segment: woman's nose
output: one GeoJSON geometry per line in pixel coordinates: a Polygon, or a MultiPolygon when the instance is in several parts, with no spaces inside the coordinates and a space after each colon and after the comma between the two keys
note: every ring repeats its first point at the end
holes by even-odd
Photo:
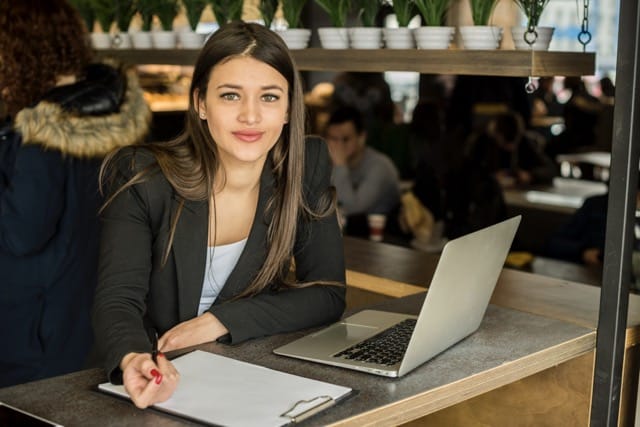
{"type": "Polygon", "coordinates": [[[249,125],[257,123],[260,121],[260,113],[259,102],[249,99],[242,103],[241,110],[239,116],[240,121],[249,125]]]}

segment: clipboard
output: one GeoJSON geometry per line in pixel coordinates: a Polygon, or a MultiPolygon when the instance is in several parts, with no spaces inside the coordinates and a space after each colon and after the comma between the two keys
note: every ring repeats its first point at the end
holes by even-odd
{"type": "MultiPolygon", "coordinates": [[[[276,427],[300,422],[332,406],[353,393],[351,388],[299,376],[240,361],[200,350],[196,350],[172,360],[173,364],[180,373],[180,382],[174,395],[168,401],[152,406],[157,410],[181,417],[210,425],[225,426],[272,426],[276,427]]],[[[129,399],[123,386],[103,383],[97,387],[100,391],[129,399]]]]}

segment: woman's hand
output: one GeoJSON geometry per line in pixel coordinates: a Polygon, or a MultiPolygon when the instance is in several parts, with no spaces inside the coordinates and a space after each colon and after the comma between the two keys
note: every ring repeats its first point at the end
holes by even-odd
{"type": "Polygon", "coordinates": [[[154,363],[149,353],[129,353],[122,360],[120,366],[123,372],[123,380],[124,386],[134,404],[139,408],[143,409],[153,404],[166,401],[174,392],[177,387],[179,380],[179,374],[170,361],[161,353],[158,354],[157,363],[154,363]]]}
{"type": "Polygon", "coordinates": [[[158,341],[158,349],[163,352],[166,352],[178,349],[213,341],[229,332],[226,328],[212,313],[206,312],[201,315],[181,323],[168,330],[158,341]]]}

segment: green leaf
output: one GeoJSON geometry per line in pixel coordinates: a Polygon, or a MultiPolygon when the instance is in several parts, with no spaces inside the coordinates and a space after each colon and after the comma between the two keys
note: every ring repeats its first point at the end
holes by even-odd
{"type": "Polygon", "coordinates": [[[260,0],[259,6],[259,10],[262,18],[264,22],[265,27],[270,28],[276,13],[278,6],[278,0],[260,0]]]}
{"type": "Polygon", "coordinates": [[[100,25],[104,33],[108,33],[113,22],[115,17],[115,3],[111,0],[91,0],[91,5],[94,12],[95,19],[100,25]]]}
{"type": "Polygon", "coordinates": [[[545,8],[550,0],[514,0],[521,9],[525,15],[528,19],[528,25],[533,27],[538,26],[540,18],[545,8]]]}
{"type": "Polygon", "coordinates": [[[496,5],[498,0],[470,0],[471,9],[472,17],[474,25],[489,25],[490,18],[496,5]]]}
{"type": "Polygon", "coordinates": [[[351,0],[315,0],[318,5],[328,14],[331,22],[334,27],[345,27],[348,13],[350,9],[351,5],[351,0]]]}
{"type": "Polygon", "coordinates": [[[179,7],[178,0],[156,0],[155,14],[159,19],[163,30],[168,31],[173,30],[173,22],[175,18],[179,12],[179,7]]]}
{"type": "Polygon", "coordinates": [[[95,18],[93,8],[90,0],[69,0],[70,4],[77,10],[84,22],[89,32],[93,31],[93,29],[95,18]]]}
{"type": "Polygon", "coordinates": [[[213,12],[219,25],[222,25],[228,22],[239,20],[241,20],[242,16],[243,0],[209,0],[212,7],[213,12]]]}
{"type": "Polygon", "coordinates": [[[132,19],[136,12],[134,2],[134,0],[115,0],[115,18],[116,24],[118,28],[121,32],[127,32],[129,28],[132,19]]]}
{"type": "Polygon", "coordinates": [[[426,26],[440,26],[445,24],[446,17],[452,0],[414,0],[415,5],[421,15],[426,26]]]}
{"type": "Polygon", "coordinates": [[[187,18],[191,29],[195,31],[197,26],[200,21],[202,13],[205,8],[207,4],[207,0],[182,0],[183,5],[184,5],[187,18]]]}
{"type": "Polygon", "coordinates": [[[142,21],[142,31],[151,31],[151,28],[157,0],[136,0],[135,6],[136,10],[140,14],[142,21]]]}
{"type": "Polygon", "coordinates": [[[399,27],[407,27],[409,23],[413,17],[417,12],[415,6],[414,0],[393,0],[392,5],[393,10],[396,16],[399,27]]]}
{"type": "Polygon", "coordinates": [[[307,2],[307,0],[282,0],[282,10],[284,19],[286,20],[289,28],[300,28],[300,17],[304,6],[307,2]]]}
{"type": "Polygon", "coordinates": [[[358,18],[364,27],[373,27],[375,24],[375,20],[380,9],[381,5],[381,0],[356,0],[356,4],[355,6],[358,11],[358,18]]]}

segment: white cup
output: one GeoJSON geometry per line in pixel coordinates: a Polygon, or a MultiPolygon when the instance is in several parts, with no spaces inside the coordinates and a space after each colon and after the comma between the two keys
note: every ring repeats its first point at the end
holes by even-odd
{"type": "Polygon", "coordinates": [[[384,230],[386,223],[386,215],[382,214],[369,214],[367,217],[369,229],[369,236],[370,240],[375,241],[382,241],[384,236],[384,230]]]}

